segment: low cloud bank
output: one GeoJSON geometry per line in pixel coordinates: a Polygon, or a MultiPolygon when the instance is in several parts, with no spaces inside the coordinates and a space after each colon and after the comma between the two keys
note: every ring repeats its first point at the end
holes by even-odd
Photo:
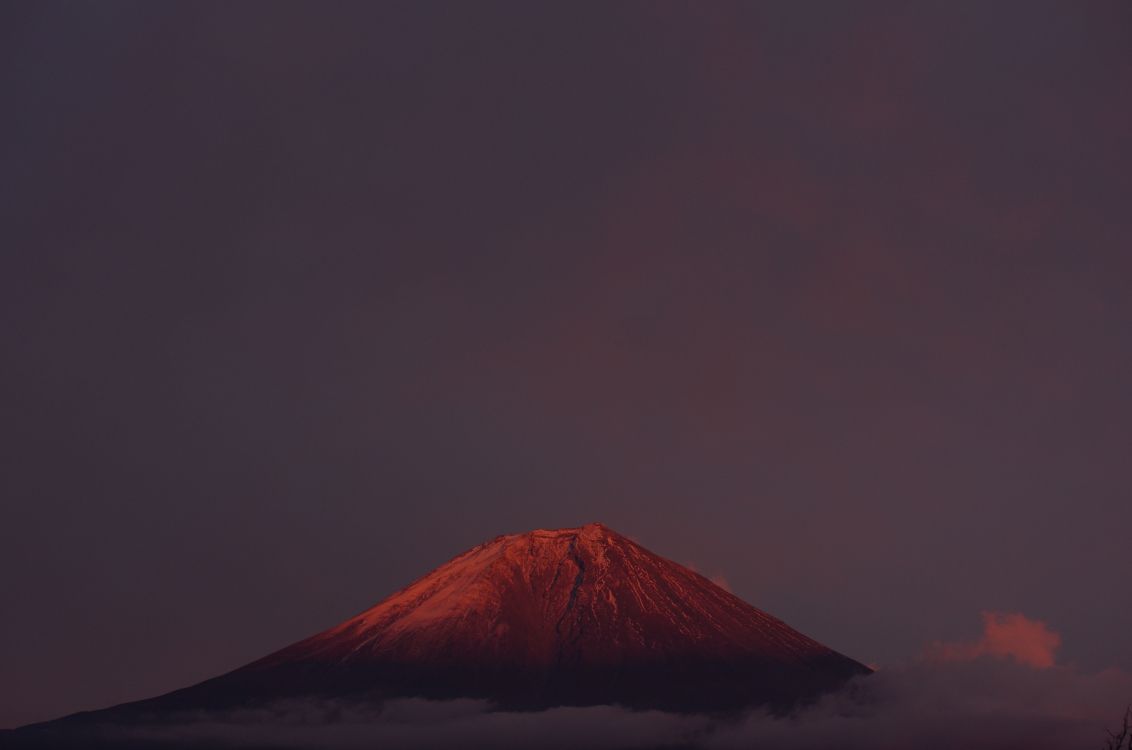
{"type": "Polygon", "coordinates": [[[359,748],[643,748],[692,747],[719,750],[744,748],[774,750],[901,750],[929,748],[1060,750],[1102,748],[1105,726],[1112,726],[1132,698],[1132,675],[1115,669],[1089,674],[1058,665],[1040,670],[1012,662],[983,659],[969,662],[920,664],[882,671],[854,681],[843,690],[792,716],[779,719],[758,711],[730,720],[694,715],[631,711],[616,707],[559,708],[533,713],[496,712],[483,702],[403,700],[390,702],[380,710],[316,701],[279,703],[263,710],[183,715],[175,723],[105,730],[133,741],[227,747],[323,748],[341,750],[359,748]]]}
{"type": "Polygon", "coordinates": [[[521,713],[492,711],[489,703],[474,701],[429,701],[411,699],[388,702],[380,711],[320,701],[279,703],[261,710],[183,715],[174,723],[125,728],[103,727],[103,737],[113,738],[116,733],[126,741],[164,743],[174,745],[231,747],[314,748],[349,750],[356,748],[499,748],[598,749],[694,746],[696,737],[708,735],[715,725],[709,718],[652,711],[636,712],[612,706],[554,708],[546,711],[521,713]]]}
{"type": "Polygon", "coordinates": [[[154,724],[98,728],[103,740],[137,746],[353,750],[364,748],[559,748],[605,750],[640,748],[703,748],[707,750],[900,750],[919,749],[1008,750],[1087,750],[1105,747],[1105,728],[1114,725],[1132,699],[1132,674],[1114,669],[1090,674],[1055,662],[1062,638],[1045,624],[1020,614],[985,612],[981,638],[967,643],[933,643],[920,661],[852,680],[844,689],[786,718],[756,711],[730,719],[649,711],[632,711],[613,706],[561,708],[528,713],[494,711],[485,701],[394,700],[381,707],[313,700],[280,702],[258,710],[185,713],[154,724]]]}
{"type": "Polygon", "coordinates": [[[813,750],[836,747],[842,750],[902,750],[926,748],[1061,750],[1103,748],[1104,728],[1112,725],[1132,699],[1132,675],[1114,669],[1087,675],[1067,666],[1036,670],[1019,664],[986,660],[949,664],[925,663],[883,671],[854,682],[851,686],[793,717],[778,719],[754,713],[736,725],[718,727],[702,745],[711,748],[781,748],[785,750],[813,750]]]}

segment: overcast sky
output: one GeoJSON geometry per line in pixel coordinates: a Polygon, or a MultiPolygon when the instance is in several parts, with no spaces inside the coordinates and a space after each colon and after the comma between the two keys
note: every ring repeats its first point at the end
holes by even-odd
{"type": "Polygon", "coordinates": [[[228,670],[349,617],[468,547],[502,533],[603,522],[661,554],[725,580],[736,594],[844,653],[875,666],[907,662],[933,642],[978,638],[981,611],[1022,613],[1062,635],[1059,659],[1086,669],[1132,668],[1132,389],[1132,5],[1127,2],[585,3],[6,3],[0,14],[0,346],[0,500],[0,727],[164,692],[228,670]]]}

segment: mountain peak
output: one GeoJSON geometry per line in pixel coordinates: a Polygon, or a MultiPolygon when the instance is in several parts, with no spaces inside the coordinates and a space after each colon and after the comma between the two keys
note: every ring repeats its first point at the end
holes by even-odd
{"type": "MultiPolygon", "coordinates": [[[[418,675],[442,673],[453,694],[552,705],[554,701],[635,703],[628,685],[639,691],[638,675],[667,680],[681,674],[694,682],[675,690],[686,698],[696,692],[696,679],[725,684],[738,680],[733,694],[700,696],[709,703],[744,702],[792,697],[831,685],[868,670],[755,608],[695,572],[651,552],[598,522],[578,527],[536,530],[498,537],[468,550],[357,616],[244,668],[252,673],[304,665],[375,674],[418,675]]],[[[429,683],[408,677],[410,694],[436,694],[429,683]]]]}
{"type": "Polygon", "coordinates": [[[787,708],[870,670],[795,630],[687,568],[658,555],[598,522],[582,526],[503,535],[470,549],[359,614],[331,628],[220,677],[150,700],[108,710],[127,713],[243,706],[301,695],[378,701],[398,697],[486,699],[503,708],[530,709],[564,705],[619,705],[682,711],[731,709],[758,704],[787,708]]]}

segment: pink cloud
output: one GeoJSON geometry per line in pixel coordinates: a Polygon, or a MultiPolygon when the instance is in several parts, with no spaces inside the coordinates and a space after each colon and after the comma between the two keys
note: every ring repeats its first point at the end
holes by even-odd
{"type": "Polygon", "coordinates": [[[1037,669],[1045,669],[1054,666],[1057,651],[1061,644],[1061,636],[1039,620],[1033,620],[1020,613],[983,612],[983,634],[979,640],[972,642],[936,642],[927,648],[927,656],[930,660],[948,662],[967,662],[983,657],[1012,660],[1037,669]]]}

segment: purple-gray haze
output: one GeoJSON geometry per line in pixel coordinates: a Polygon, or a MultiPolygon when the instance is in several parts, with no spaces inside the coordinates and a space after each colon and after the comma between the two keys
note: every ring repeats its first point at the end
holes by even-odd
{"type": "Polygon", "coordinates": [[[3,405],[0,542],[0,727],[161,693],[225,671],[350,616],[469,546],[501,533],[601,521],[666,556],[725,579],[738,595],[847,655],[880,666],[912,660],[932,641],[974,640],[982,611],[1021,613],[1062,634],[1059,661],[1091,670],[1132,665],[1132,3],[793,3],[563,3],[7,3],[0,19],[0,291],[3,405]]]}

